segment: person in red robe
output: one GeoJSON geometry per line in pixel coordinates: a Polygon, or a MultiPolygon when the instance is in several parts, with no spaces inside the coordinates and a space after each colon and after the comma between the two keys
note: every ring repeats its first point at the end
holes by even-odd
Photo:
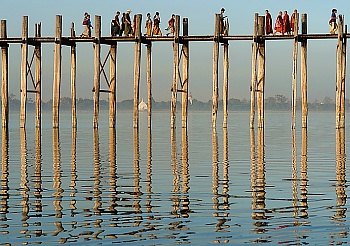
{"type": "Polygon", "coordinates": [[[272,18],[269,12],[269,10],[267,10],[265,11],[266,15],[266,19],[265,17],[266,23],[266,35],[272,34],[273,33],[272,26],[272,18]]]}
{"type": "Polygon", "coordinates": [[[284,11],[283,22],[282,34],[283,36],[286,32],[289,36],[290,34],[291,27],[290,24],[289,16],[287,12],[288,11],[284,11]]]}
{"type": "MultiPolygon", "coordinates": [[[[291,22],[290,20],[291,29],[292,33],[294,33],[294,29],[295,21],[297,13],[297,12],[296,8],[291,16],[291,22]]],[[[297,29],[296,31],[298,31],[297,29]]]]}
{"type": "Polygon", "coordinates": [[[283,25],[282,12],[280,11],[276,19],[275,26],[274,30],[275,29],[274,35],[278,32],[282,34],[283,36],[283,25]]]}

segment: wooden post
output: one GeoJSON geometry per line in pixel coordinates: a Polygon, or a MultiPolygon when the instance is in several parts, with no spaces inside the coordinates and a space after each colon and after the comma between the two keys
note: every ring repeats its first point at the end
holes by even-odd
{"type": "Polygon", "coordinates": [[[115,128],[116,126],[116,91],[117,69],[116,65],[117,65],[116,61],[117,57],[117,44],[113,44],[110,48],[110,83],[109,90],[110,88],[109,99],[109,127],[111,128],[115,128]]]}
{"type": "Polygon", "coordinates": [[[21,96],[20,109],[20,126],[21,128],[25,128],[26,120],[26,111],[27,91],[27,68],[28,48],[28,16],[23,16],[22,25],[22,41],[21,48],[22,52],[21,67],[21,87],[20,92],[21,96]]]}
{"type": "MultiPolygon", "coordinates": [[[[36,110],[35,117],[35,124],[36,128],[41,128],[41,97],[42,99],[41,91],[42,93],[41,86],[41,73],[42,75],[41,68],[41,44],[37,44],[34,49],[35,55],[35,92],[36,90],[35,97],[35,106],[36,110]]],[[[37,37],[41,37],[41,23],[37,24],[36,25],[35,36],[37,37]]]]}
{"type": "Polygon", "coordinates": [[[98,128],[99,105],[100,89],[100,58],[101,48],[100,44],[101,32],[101,16],[99,16],[95,15],[95,29],[94,54],[94,84],[93,91],[94,109],[93,124],[93,128],[98,128]]]}
{"type": "Polygon", "coordinates": [[[264,98],[265,76],[265,40],[263,40],[261,36],[264,35],[265,29],[265,16],[259,16],[258,19],[258,36],[260,36],[261,37],[259,41],[258,48],[258,73],[257,92],[258,114],[258,128],[263,128],[264,126],[264,98]]]}
{"type": "Polygon", "coordinates": [[[224,71],[223,80],[224,78],[223,85],[223,127],[225,128],[227,127],[228,111],[228,85],[229,77],[228,79],[229,69],[229,46],[228,41],[226,41],[224,42],[224,46],[223,53],[224,51],[223,58],[223,63],[224,71]]]}
{"type": "MultiPolygon", "coordinates": [[[[9,108],[8,95],[8,45],[7,43],[1,47],[2,55],[2,87],[1,92],[2,112],[2,128],[6,128],[5,129],[7,133],[8,125],[9,108]]],[[[1,38],[6,39],[7,37],[7,33],[6,20],[1,20],[1,38]]]]}
{"type": "Polygon", "coordinates": [[[251,103],[250,122],[250,129],[254,129],[255,116],[256,100],[256,96],[257,76],[256,66],[257,62],[257,53],[258,47],[257,49],[258,44],[257,41],[258,21],[258,13],[255,13],[254,20],[254,29],[252,47],[252,75],[250,91],[251,91],[251,103]]]}
{"type": "Polygon", "coordinates": [[[136,18],[136,26],[135,35],[134,56],[134,107],[133,112],[134,116],[133,121],[133,127],[138,129],[139,125],[139,112],[138,108],[139,100],[139,92],[140,72],[141,51],[141,27],[142,15],[137,13],[136,18]]]}
{"type": "Polygon", "coordinates": [[[215,23],[214,35],[213,56],[213,84],[212,105],[212,127],[216,127],[217,114],[218,106],[218,64],[219,54],[220,24],[220,14],[216,14],[215,23]]]}
{"type": "MultiPolygon", "coordinates": [[[[76,128],[77,126],[76,104],[76,45],[75,41],[72,45],[71,43],[71,90],[72,110],[72,128],[76,128]]],[[[74,24],[72,21],[71,28],[71,37],[75,37],[75,33],[74,24]]]]}
{"type": "Polygon", "coordinates": [[[61,48],[62,26],[62,16],[58,15],[56,15],[56,27],[55,34],[54,55],[54,71],[53,92],[53,107],[52,111],[53,117],[53,128],[58,128],[59,126],[59,113],[60,97],[61,75],[61,48]]]}
{"type": "Polygon", "coordinates": [[[293,63],[292,82],[292,98],[291,102],[292,114],[292,119],[291,128],[294,129],[295,129],[296,121],[296,111],[297,91],[297,69],[298,49],[298,28],[299,18],[299,14],[298,12],[295,16],[294,29],[294,38],[293,57],[293,63]]]}
{"type": "MultiPolygon", "coordinates": [[[[187,128],[188,107],[188,95],[189,89],[188,91],[189,73],[189,41],[184,41],[182,47],[182,55],[183,53],[182,60],[182,67],[183,65],[182,72],[183,81],[182,88],[182,128],[187,128]]],[[[188,18],[183,18],[183,36],[188,35],[188,18]]]]}
{"type": "Polygon", "coordinates": [[[171,91],[172,92],[171,107],[171,128],[176,128],[176,113],[177,93],[177,86],[179,78],[179,32],[180,28],[179,24],[180,20],[180,16],[176,15],[175,18],[175,28],[173,45],[174,59],[174,64],[173,79],[171,91]]]}
{"type": "MultiPolygon", "coordinates": [[[[341,128],[345,128],[345,112],[346,108],[345,95],[345,89],[346,69],[346,61],[347,41],[347,25],[345,25],[345,30],[343,30],[343,41],[342,60],[342,68],[341,87],[341,98],[340,102],[342,106],[340,110],[340,126],[341,128]]],[[[343,22],[344,24],[344,20],[343,18],[343,22]]]]}
{"type": "MultiPolygon", "coordinates": [[[[302,111],[302,128],[306,128],[307,126],[308,107],[307,102],[307,39],[303,39],[301,43],[301,91],[302,97],[301,95],[302,105],[301,104],[302,111]]],[[[301,18],[302,22],[302,34],[307,34],[307,14],[303,13],[301,18]]]]}
{"type": "Polygon", "coordinates": [[[344,112],[345,112],[343,109],[345,101],[346,100],[342,98],[343,94],[345,98],[345,94],[343,86],[345,87],[345,83],[343,85],[343,78],[345,82],[345,70],[343,67],[345,62],[346,56],[346,51],[344,48],[344,41],[343,32],[344,24],[342,15],[339,15],[338,20],[338,34],[337,53],[336,51],[337,56],[336,77],[336,129],[341,128],[345,126],[344,116],[344,112]]]}
{"type": "Polygon", "coordinates": [[[148,114],[148,128],[151,128],[152,105],[152,44],[151,42],[147,44],[147,80],[148,98],[147,104],[148,114]]]}

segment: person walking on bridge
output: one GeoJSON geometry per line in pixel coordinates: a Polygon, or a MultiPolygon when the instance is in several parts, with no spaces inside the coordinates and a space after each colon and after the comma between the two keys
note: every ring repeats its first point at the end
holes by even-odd
{"type": "Polygon", "coordinates": [[[93,28],[92,24],[91,23],[90,16],[91,15],[86,12],[85,11],[83,22],[82,20],[83,27],[84,25],[84,30],[82,34],[79,36],[84,37],[91,37],[91,28],[93,28]]]}
{"type": "Polygon", "coordinates": [[[161,21],[159,13],[160,12],[156,12],[154,17],[153,20],[154,25],[153,28],[153,35],[158,36],[162,36],[162,33],[160,27],[160,23],[161,21]]]}
{"type": "Polygon", "coordinates": [[[337,25],[336,20],[337,22],[337,15],[336,17],[337,11],[337,9],[332,9],[332,11],[331,16],[329,21],[330,27],[330,32],[331,34],[335,34],[337,30],[337,25]]]}

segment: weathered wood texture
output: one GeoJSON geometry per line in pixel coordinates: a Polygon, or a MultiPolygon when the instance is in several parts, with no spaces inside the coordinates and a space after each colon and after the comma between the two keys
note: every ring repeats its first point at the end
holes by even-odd
{"type": "Polygon", "coordinates": [[[336,74],[336,129],[345,127],[345,74],[346,52],[346,39],[344,36],[344,23],[343,16],[339,14],[338,21],[338,39],[336,57],[337,55],[336,74]]]}
{"type": "MultiPolygon", "coordinates": [[[[303,39],[301,43],[301,55],[300,53],[301,61],[301,94],[302,106],[301,104],[302,112],[302,128],[306,128],[307,126],[308,107],[307,104],[307,40],[303,39]]],[[[302,34],[306,34],[307,32],[307,14],[302,14],[302,19],[301,17],[302,23],[302,34]]]]}
{"type": "MultiPolygon", "coordinates": [[[[77,119],[76,108],[77,110],[76,99],[76,44],[75,42],[71,44],[71,92],[72,112],[72,128],[76,128],[77,126],[77,119]]],[[[71,37],[75,37],[75,33],[74,24],[73,22],[71,25],[71,37]]]]}
{"type": "MultiPolygon", "coordinates": [[[[182,128],[187,128],[188,107],[189,85],[188,86],[189,80],[189,41],[184,41],[182,47],[182,98],[182,128]]],[[[184,18],[183,21],[183,35],[188,35],[188,18],[184,18]]]]}
{"type": "Polygon", "coordinates": [[[116,96],[117,76],[117,45],[115,44],[116,45],[111,45],[110,50],[110,71],[109,98],[109,127],[111,128],[115,128],[116,126],[116,114],[117,110],[116,103],[116,96]]]}
{"type": "Polygon", "coordinates": [[[147,93],[148,97],[147,101],[148,117],[148,128],[151,128],[152,126],[152,120],[151,122],[152,114],[152,43],[148,43],[150,44],[147,44],[147,65],[146,71],[147,69],[147,93]]]}
{"type": "MultiPolygon", "coordinates": [[[[4,127],[7,132],[8,126],[9,106],[8,93],[9,89],[8,88],[8,82],[9,84],[8,77],[9,79],[8,72],[8,45],[6,44],[1,47],[2,57],[2,78],[1,93],[2,113],[2,127],[3,129],[4,127]]],[[[7,38],[7,29],[6,20],[1,20],[1,38],[7,38]]]]}
{"type": "Polygon", "coordinates": [[[133,118],[133,127],[138,129],[139,125],[139,112],[138,108],[139,100],[139,92],[140,72],[141,52],[141,27],[142,15],[138,14],[136,16],[136,26],[135,35],[134,56],[134,97],[133,118]]]}
{"type": "MultiPolygon", "coordinates": [[[[258,72],[257,89],[258,119],[258,128],[263,128],[264,126],[264,99],[265,97],[264,93],[265,87],[265,42],[264,40],[260,40],[258,46],[258,72]]],[[[259,16],[258,19],[258,36],[260,36],[264,34],[265,30],[265,17],[263,16],[259,16]]]]}
{"type": "MultiPolygon", "coordinates": [[[[35,79],[34,83],[35,97],[35,124],[36,128],[41,128],[41,97],[42,99],[41,80],[42,74],[41,67],[42,69],[41,62],[42,64],[41,57],[41,45],[40,43],[35,46],[34,50],[35,60],[35,79]]],[[[35,25],[35,35],[36,37],[40,37],[41,35],[41,25],[40,23],[35,25]]]]}
{"type": "Polygon", "coordinates": [[[59,126],[59,114],[60,98],[61,76],[61,55],[62,23],[62,16],[58,15],[57,14],[56,19],[55,41],[54,48],[54,71],[53,92],[53,107],[52,111],[53,123],[53,128],[58,128],[59,126]]]}
{"type": "Polygon", "coordinates": [[[20,96],[21,94],[20,103],[20,126],[21,128],[25,128],[26,120],[26,111],[27,91],[27,69],[28,49],[28,16],[23,16],[22,25],[22,41],[21,48],[22,52],[21,65],[21,83],[20,96]]]}
{"type": "Polygon", "coordinates": [[[219,48],[220,28],[220,14],[216,14],[215,19],[214,39],[213,50],[213,83],[212,104],[212,127],[216,127],[217,116],[218,104],[218,68],[219,52],[219,48]]]}
{"type": "Polygon", "coordinates": [[[297,13],[295,17],[294,28],[294,37],[293,56],[293,62],[292,81],[292,93],[291,104],[292,116],[291,125],[292,129],[295,129],[296,121],[296,111],[297,91],[297,74],[298,62],[297,64],[298,56],[298,45],[299,47],[298,40],[299,18],[299,13],[297,13]]]}
{"type": "Polygon", "coordinates": [[[93,124],[93,128],[98,128],[99,110],[100,87],[100,69],[101,47],[100,43],[101,33],[101,16],[95,16],[95,26],[94,30],[95,30],[94,51],[94,82],[93,93],[94,109],[93,124]]]}
{"type": "Polygon", "coordinates": [[[254,20],[254,30],[252,46],[252,74],[250,90],[251,92],[250,100],[251,104],[250,115],[250,129],[254,129],[255,118],[256,98],[256,94],[257,76],[257,72],[256,68],[257,64],[257,57],[258,45],[257,41],[258,21],[258,13],[255,13],[254,20]]]}
{"type": "Polygon", "coordinates": [[[177,14],[175,17],[175,28],[173,46],[173,54],[174,58],[173,73],[173,78],[171,90],[171,96],[172,94],[171,101],[171,118],[170,125],[171,123],[171,128],[176,128],[176,111],[177,95],[179,76],[179,59],[180,61],[179,54],[179,33],[180,29],[179,22],[180,18],[177,14]]]}

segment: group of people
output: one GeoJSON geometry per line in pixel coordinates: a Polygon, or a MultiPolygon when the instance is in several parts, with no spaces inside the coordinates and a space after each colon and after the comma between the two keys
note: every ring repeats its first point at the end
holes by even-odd
{"type": "Polygon", "coordinates": [[[297,11],[296,8],[289,19],[289,17],[288,13],[285,9],[283,17],[282,15],[282,11],[280,11],[276,19],[274,27],[274,31],[273,28],[272,19],[271,15],[267,9],[265,12],[266,16],[265,19],[266,23],[265,27],[265,31],[266,35],[272,34],[275,35],[278,33],[282,34],[280,35],[285,35],[285,34],[289,35],[294,32],[295,27],[294,27],[297,11]]]}
{"type": "MultiPolygon", "coordinates": [[[[131,10],[127,10],[127,12],[122,15],[121,22],[119,19],[120,13],[118,10],[111,24],[111,36],[134,36],[135,32],[136,24],[136,15],[134,15],[132,22],[130,16],[131,10]]],[[[161,19],[159,12],[156,12],[152,20],[151,15],[152,14],[148,13],[147,14],[145,26],[146,30],[145,36],[162,36],[162,32],[160,28],[161,19]]],[[[175,14],[172,14],[171,18],[168,21],[168,26],[165,30],[169,32],[165,35],[173,35],[175,30],[175,14]]]]}

